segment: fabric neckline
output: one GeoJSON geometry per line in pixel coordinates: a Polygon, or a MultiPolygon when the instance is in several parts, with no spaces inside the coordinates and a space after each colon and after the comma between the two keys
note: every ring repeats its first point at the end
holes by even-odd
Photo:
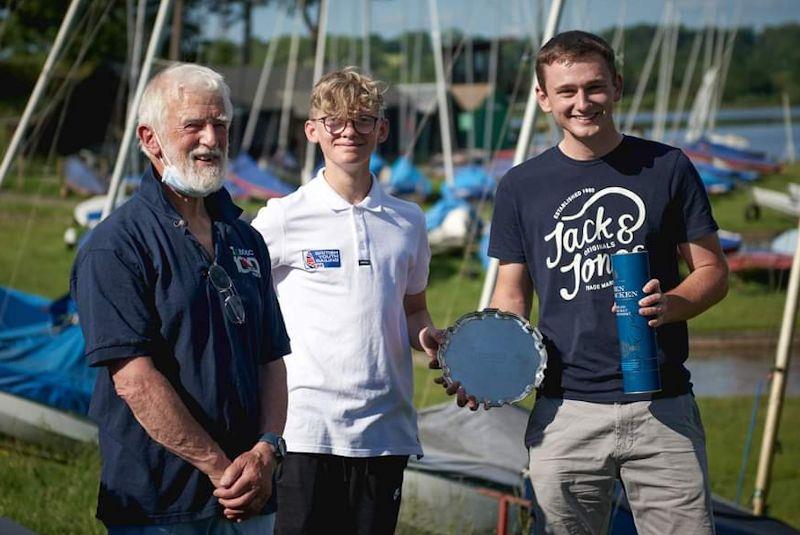
{"type": "Polygon", "coordinates": [[[343,211],[355,207],[363,208],[370,211],[377,212],[382,211],[383,201],[383,193],[382,188],[373,173],[370,174],[372,184],[366,197],[358,203],[352,204],[338,194],[328,182],[323,175],[325,168],[321,167],[309,185],[312,192],[315,192],[326,206],[334,211],[343,211]]]}
{"type": "Polygon", "coordinates": [[[570,157],[563,152],[557,144],[552,148],[557,158],[566,163],[578,167],[589,167],[602,164],[613,158],[621,149],[625,145],[628,143],[629,136],[622,134],[622,140],[609,152],[601,157],[589,160],[577,160],[570,157]]]}

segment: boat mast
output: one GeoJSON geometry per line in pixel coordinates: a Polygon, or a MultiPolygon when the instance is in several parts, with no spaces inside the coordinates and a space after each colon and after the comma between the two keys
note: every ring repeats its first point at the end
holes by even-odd
{"type": "Polygon", "coordinates": [[[59,29],[52,47],[48,55],[32,92],[6,151],[0,167],[0,187],[8,172],[35,108],[43,95],[46,86],[50,78],[52,69],[60,53],[70,27],[78,10],[81,0],[72,0],[59,29]]]}
{"type": "Polygon", "coordinates": [[[666,118],[669,106],[670,91],[674,68],[674,62],[679,31],[679,17],[676,10],[668,24],[661,49],[661,53],[656,103],[653,120],[652,139],[663,142],[666,128],[666,118]]]}
{"type": "Polygon", "coordinates": [[[369,74],[371,69],[370,37],[371,15],[371,0],[362,0],[362,10],[363,14],[362,27],[363,34],[362,36],[363,42],[362,69],[364,73],[369,74]]]}
{"type": "MultiPolygon", "coordinates": [[[[483,145],[484,155],[484,159],[483,164],[486,171],[489,172],[489,166],[493,159],[493,140],[495,105],[495,100],[497,92],[497,80],[499,45],[499,35],[492,36],[489,54],[488,77],[488,82],[491,86],[491,92],[488,100],[486,104],[486,111],[484,117],[483,145]]],[[[493,27],[497,28],[496,11],[494,21],[493,27]]]]}
{"type": "Polygon", "coordinates": [[[627,114],[623,128],[623,132],[631,132],[640,105],[659,49],[663,42],[667,23],[671,15],[672,6],[672,2],[668,1],[665,5],[661,20],[649,49],[633,98],[632,102],[627,114]]]}
{"type": "Polygon", "coordinates": [[[291,111],[294,92],[299,44],[299,37],[301,22],[301,18],[300,9],[304,9],[300,6],[296,7],[293,29],[290,44],[288,63],[284,83],[284,89],[282,97],[282,104],[279,128],[278,146],[277,150],[278,154],[284,154],[288,148],[289,127],[291,118],[291,111]]]}
{"type": "MultiPolygon", "coordinates": [[[[131,53],[131,61],[128,82],[128,99],[127,104],[129,108],[132,104],[141,67],[144,37],[144,26],[146,15],[146,6],[147,0],[139,0],[137,6],[134,28],[134,35],[131,53]]],[[[132,172],[139,175],[139,163],[136,158],[137,148],[132,144],[129,149],[129,154],[132,172]]]]}
{"type": "Polygon", "coordinates": [[[284,11],[279,9],[273,28],[273,35],[268,48],[260,75],[257,87],[244,133],[242,143],[240,150],[241,153],[248,153],[251,147],[259,114],[263,104],[264,97],[271,73],[277,49],[278,42],[284,16],[284,11]]]}
{"type": "Polygon", "coordinates": [[[712,102],[713,109],[710,115],[708,131],[711,132],[715,129],[717,116],[719,111],[729,68],[732,57],[733,50],[738,29],[738,24],[730,30],[722,59],[719,66],[720,71],[714,98],[712,102]]]}
{"type": "Polygon", "coordinates": [[[792,126],[792,122],[790,102],[788,92],[784,91],[782,97],[783,111],[785,131],[786,143],[785,155],[789,163],[795,163],[796,159],[796,152],[794,136],[792,126]]]}
{"type": "MultiPolygon", "coordinates": [[[[534,67],[532,82],[523,120],[520,134],[517,144],[513,164],[518,166],[527,156],[527,151],[532,135],[537,109],[535,88],[538,83],[534,67]]],[[[497,258],[491,258],[484,283],[479,303],[478,309],[482,310],[488,306],[492,296],[496,282],[498,272],[499,262],[497,258]]],[[[557,30],[563,7],[563,0],[552,0],[550,10],[542,39],[543,44],[548,42],[554,35],[557,30]]]]}
{"type": "MultiPolygon", "coordinates": [[[[791,267],[786,300],[776,354],[776,361],[772,373],[772,379],[771,390],[760,454],[753,499],[753,510],[755,515],[760,516],[765,515],[772,468],[780,418],[785,394],[786,382],[791,356],[791,349],[798,306],[798,294],[800,290],[800,239],[798,239],[791,267]]],[[[798,220],[798,232],[800,232],[800,220],[798,220]]]]}
{"type": "MultiPolygon", "coordinates": [[[[324,65],[326,40],[327,36],[328,0],[320,0],[316,49],[314,72],[312,84],[315,84],[321,78],[324,65]]],[[[316,152],[316,144],[309,141],[306,148],[305,161],[301,178],[301,183],[306,184],[313,178],[311,174],[313,170],[316,152]]]]}
{"type": "Polygon", "coordinates": [[[102,213],[101,219],[105,219],[114,209],[121,184],[122,173],[129,153],[129,149],[135,133],[135,127],[139,104],[146,84],[150,76],[155,55],[163,33],[167,13],[170,7],[171,0],[161,0],[140,74],[135,95],[129,107],[123,137],[118,152],[105,204],[102,213]]]}
{"type": "Polygon", "coordinates": [[[438,4],[437,0],[428,0],[431,24],[431,37],[436,77],[436,88],[439,116],[440,132],[444,162],[445,180],[447,184],[452,185],[454,178],[452,155],[452,148],[449,121],[449,113],[446,92],[446,82],[442,54],[442,42],[439,23],[438,4]]]}
{"type": "Polygon", "coordinates": [[[670,143],[675,143],[681,123],[681,117],[683,113],[688,96],[688,92],[691,85],[703,38],[703,31],[698,30],[695,34],[687,65],[684,74],[681,88],[679,94],[670,136],[670,143]]]}

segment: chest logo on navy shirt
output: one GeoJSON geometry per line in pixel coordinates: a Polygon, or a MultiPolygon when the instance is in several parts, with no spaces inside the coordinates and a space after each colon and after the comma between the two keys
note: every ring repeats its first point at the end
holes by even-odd
{"type": "Polygon", "coordinates": [[[239,272],[245,274],[250,274],[260,279],[261,275],[260,265],[252,249],[239,248],[231,246],[230,249],[236,266],[239,272]]]}
{"type": "Polygon", "coordinates": [[[644,246],[634,242],[635,233],[644,225],[646,214],[645,204],[639,195],[623,187],[609,187],[597,191],[593,188],[584,188],[569,195],[559,204],[552,217],[555,222],[553,230],[544,236],[547,251],[546,266],[549,270],[557,270],[566,276],[558,279],[559,295],[565,301],[572,301],[581,290],[594,291],[610,287],[613,283],[610,256],[615,252],[643,250],[644,246]]]}
{"type": "Polygon", "coordinates": [[[303,265],[306,270],[310,271],[322,269],[337,268],[341,268],[341,261],[340,250],[336,249],[319,249],[315,250],[302,250],[303,265]]]}

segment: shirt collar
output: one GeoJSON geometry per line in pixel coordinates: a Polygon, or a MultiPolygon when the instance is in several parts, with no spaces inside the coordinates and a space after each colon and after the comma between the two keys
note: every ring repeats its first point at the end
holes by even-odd
{"type": "MultiPolygon", "coordinates": [[[[159,176],[154,166],[150,164],[144,174],[138,192],[139,196],[160,212],[172,218],[180,218],[178,212],[167,198],[159,176]]],[[[204,199],[206,207],[212,219],[218,219],[229,223],[236,220],[243,210],[234,204],[227,189],[223,188],[209,195],[204,199]]]]}
{"type": "Polygon", "coordinates": [[[355,206],[374,212],[381,212],[383,208],[384,198],[383,188],[371,172],[372,185],[366,197],[360,202],[353,205],[339,195],[324,178],[323,173],[325,168],[323,167],[317,173],[315,177],[309,185],[314,193],[318,196],[327,207],[334,211],[343,211],[355,206]]]}

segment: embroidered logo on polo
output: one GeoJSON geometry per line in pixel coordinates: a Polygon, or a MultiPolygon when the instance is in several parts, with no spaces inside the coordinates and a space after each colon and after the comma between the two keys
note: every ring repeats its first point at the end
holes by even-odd
{"type": "Polygon", "coordinates": [[[551,270],[558,269],[565,277],[559,290],[560,297],[565,301],[572,301],[581,290],[594,291],[610,287],[613,283],[610,260],[610,253],[641,250],[640,240],[634,240],[635,232],[644,226],[646,210],[643,200],[635,193],[623,187],[609,187],[597,191],[593,188],[585,188],[574,192],[562,201],[552,216],[555,223],[553,230],[543,237],[551,252],[546,259],[546,267],[551,270]]]}
{"type": "Polygon", "coordinates": [[[261,275],[260,265],[252,249],[237,248],[231,246],[230,249],[236,266],[239,272],[245,274],[250,274],[260,279],[261,275]]]}
{"type": "Polygon", "coordinates": [[[310,271],[324,269],[337,268],[341,268],[341,261],[340,250],[336,249],[319,249],[315,250],[302,250],[303,264],[305,269],[310,271]]]}

